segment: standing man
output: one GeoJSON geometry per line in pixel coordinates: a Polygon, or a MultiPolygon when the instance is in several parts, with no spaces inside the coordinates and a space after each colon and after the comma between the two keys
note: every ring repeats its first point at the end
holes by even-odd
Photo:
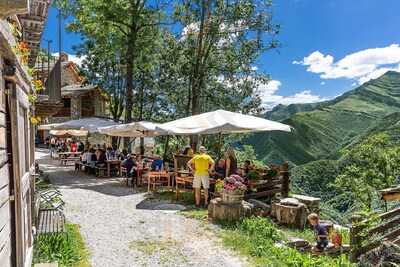
{"type": "Polygon", "coordinates": [[[209,205],[208,204],[208,195],[209,183],[210,185],[209,178],[210,180],[209,174],[214,168],[215,163],[213,159],[206,153],[206,149],[203,145],[199,149],[199,154],[194,156],[187,164],[188,168],[194,173],[193,187],[195,190],[195,195],[196,207],[200,206],[201,196],[201,187],[202,185],[204,190],[205,206],[209,205]]]}
{"type": "Polygon", "coordinates": [[[54,136],[52,136],[50,140],[50,157],[53,158],[54,156],[54,155],[56,148],[56,140],[54,136]]]}

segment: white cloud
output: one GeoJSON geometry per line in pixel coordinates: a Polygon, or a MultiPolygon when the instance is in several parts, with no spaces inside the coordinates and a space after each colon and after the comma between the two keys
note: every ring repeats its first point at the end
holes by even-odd
{"type": "MultiPolygon", "coordinates": [[[[85,56],[79,57],[77,55],[67,54],[68,56],[68,61],[72,61],[73,62],[79,66],[82,66],[82,63],[85,58],[86,58],[85,56]]],[[[52,56],[58,57],[59,55],[59,53],[52,53],[52,56]]]]}
{"type": "Polygon", "coordinates": [[[78,65],[78,66],[82,66],[82,63],[85,58],[85,56],[81,57],[79,57],[75,55],[69,55],[69,61],[71,61],[78,65]]]}
{"type": "Polygon", "coordinates": [[[270,109],[279,104],[287,105],[297,103],[309,103],[318,102],[326,100],[325,98],[321,98],[320,96],[312,94],[311,90],[304,90],[293,95],[289,96],[283,96],[276,94],[276,93],[281,85],[281,82],[277,80],[272,80],[267,84],[260,84],[258,88],[262,98],[263,105],[268,109],[270,109]]]}
{"type": "Polygon", "coordinates": [[[326,84],[323,80],[320,84],[321,85],[325,85],[326,84]]]}
{"type": "Polygon", "coordinates": [[[390,70],[400,71],[400,66],[395,66],[400,63],[400,48],[399,44],[393,44],[389,46],[381,48],[374,48],[363,50],[347,55],[343,58],[335,62],[333,56],[329,55],[325,55],[318,51],[312,53],[301,61],[294,61],[291,63],[307,66],[307,71],[319,74],[322,79],[331,79],[344,78],[357,80],[358,84],[361,84],[378,77],[390,70]]]}

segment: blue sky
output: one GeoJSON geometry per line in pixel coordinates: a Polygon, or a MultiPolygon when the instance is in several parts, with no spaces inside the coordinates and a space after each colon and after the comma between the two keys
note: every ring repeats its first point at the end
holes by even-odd
{"type": "MultiPolygon", "coordinates": [[[[274,21],[282,26],[281,33],[277,36],[282,46],[277,50],[268,51],[258,59],[257,70],[270,74],[273,80],[269,85],[259,86],[263,92],[265,104],[270,107],[279,103],[289,104],[290,103],[319,101],[325,99],[330,99],[347,91],[372,78],[376,78],[389,69],[400,70],[400,31],[399,0],[275,0],[273,10],[274,21]]],[[[54,39],[52,50],[57,51],[57,11],[51,8],[44,35],[44,39],[54,39]]],[[[80,43],[81,38],[77,35],[63,31],[63,50],[72,55],[75,54],[73,46],[80,43]]],[[[44,48],[48,45],[43,43],[44,48]]]]}

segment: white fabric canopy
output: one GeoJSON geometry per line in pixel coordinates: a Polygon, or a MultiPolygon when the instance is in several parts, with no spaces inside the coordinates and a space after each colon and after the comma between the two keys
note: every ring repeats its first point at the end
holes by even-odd
{"type": "Polygon", "coordinates": [[[127,137],[152,137],[161,135],[165,133],[164,131],[155,128],[160,125],[155,123],[144,121],[136,122],[105,127],[98,128],[100,133],[105,134],[112,136],[127,137]]]}
{"type": "Polygon", "coordinates": [[[78,130],[87,131],[90,133],[99,133],[99,128],[109,126],[118,125],[118,123],[110,119],[92,117],[90,118],[86,118],[74,120],[72,120],[61,123],[54,127],[55,130],[78,130]]]}
{"type": "Polygon", "coordinates": [[[40,125],[38,126],[38,130],[50,130],[55,129],[53,128],[59,125],[59,123],[54,123],[52,124],[48,124],[40,125]]]}
{"type": "Polygon", "coordinates": [[[205,113],[185,118],[180,119],[163,124],[162,124],[156,128],[166,131],[168,134],[177,135],[209,134],[216,134],[220,133],[224,134],[233,133],[244,133],[268,131],[280,131],[291,132],[291,126],[265,119],[253,116],[221,110],[205,113]]]}
{"type": "Polygon", "coordinates": [[[67,135],[80,137],[81,136],[86,136],[88,135],[88,131],[82,130],[50,130],[50,135],[59,136],[63,136],[67,135]]]}

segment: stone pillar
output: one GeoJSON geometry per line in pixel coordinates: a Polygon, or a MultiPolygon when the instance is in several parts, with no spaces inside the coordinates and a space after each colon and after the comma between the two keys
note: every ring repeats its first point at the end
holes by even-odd
{"type": "Polygon", "coordinates": [[[81,118],[81,99],[80,97],[72,97],[71,100],[71,118],[73,119],[77,119],[81,118]]]}

